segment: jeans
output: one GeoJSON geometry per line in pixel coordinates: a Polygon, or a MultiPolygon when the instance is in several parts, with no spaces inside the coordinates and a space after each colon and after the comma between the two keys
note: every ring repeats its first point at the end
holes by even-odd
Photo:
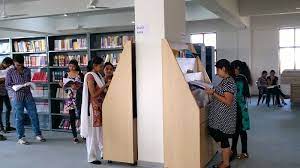
{"type": "Polygon", "coordinates": [[[36,136],[41,135],[39,120],[38,116],[35,102],[33,98],[25,98],[25,100],[21,101],[13,100],[13,107],[15,114],[16,128],[17,134],[17,138],[20,139],[24,137],[25,137],[24,118],[25,120],[24,113],[24,108],[25,108],[31,120],[32,128],[36,136]]]}
{"type": "Polygon", "coordinates": [[[10,116],[12,107],[11,106],[10,100],[8,96],[9,95],[4,95],[6,96],[0,96],[0,127],[4,128],[3,127],[2,117],[3,109],[3,101],[6,107],[6,112],[5,116],[6,118],[5,123],[6,121],[6,127],[10,127],[10,116]]]}

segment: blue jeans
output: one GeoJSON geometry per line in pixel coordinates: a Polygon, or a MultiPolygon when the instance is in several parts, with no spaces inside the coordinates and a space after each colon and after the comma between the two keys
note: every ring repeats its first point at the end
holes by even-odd
{"type": "Polygon", "coordinates": [[[36,136],[41,135],[39,120],[38,116],[35,102],[33,98],[29,98],[22,101],[13,100],[13,107],[15,114],[16,129],[17,133],[17,138],[20,139],[24,137],[25,137],[24,118],[24,108],[26,109],[29,116],[31,120],[32,128],[36,136]]]}

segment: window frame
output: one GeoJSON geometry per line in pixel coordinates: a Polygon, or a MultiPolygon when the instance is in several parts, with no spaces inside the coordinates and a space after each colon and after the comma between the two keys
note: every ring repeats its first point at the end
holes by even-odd
{"type": "MultiPolygon", "coordinates": [[[[279,66],[279,73],[280,75],[282,73],[281,69],[282,71],[281,65],[282,65],[281,61],[281,57],[280,53],[281,49],[293,49],[294,51],[294,58],[293,62],[294,66],[292,70],[296,70],[297,69],[296,56],[296,49],[300,49],[300,44],[298,47],[296,44],[296,31],[297,29],[300,30],[300,27],[283,27],[278,29],[278,36],[279,34],[278,39],[279,39],[278,42],[278,50],[279,66]],[[293,46],[289,46],[281,47],[280,44],[281,43],[280,38],[280,31],[282,30],[286,30],[288,29],[292,29],[294,32],[294,39],[292,40],[294,40],[293,44],[294,42],[293,46]]],[[[300,65],[300,62],[299,63],[300,65]]]]}

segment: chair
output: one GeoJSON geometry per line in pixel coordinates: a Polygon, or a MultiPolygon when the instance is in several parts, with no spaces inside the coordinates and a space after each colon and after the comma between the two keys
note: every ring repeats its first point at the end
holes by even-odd
{"type": "MultiPolygon", "coordinates": [[[[259,86],[258,83],[258,81],[256,81],[256,85],[259,91],[258,101],[257,102],[257,106],[259,106],[261,98],[262,100],[261,104],[262,102],[263,104],[265,99],[266,101],[266,103],[269,107],[270,98],[268,98],[268,94],[271,94],[267,92],[269,91],[267,91],[259,86]]],[[[270,95],[271,98],[272,96],[273,104],[273,105],[275,104],[274,97],[274,95],[270,95]]]]}

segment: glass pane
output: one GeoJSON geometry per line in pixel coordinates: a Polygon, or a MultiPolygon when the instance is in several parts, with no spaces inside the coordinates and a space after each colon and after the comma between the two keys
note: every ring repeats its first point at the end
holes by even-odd
{"type": "Polygon", "coordinates": [[[294,46],[294,36],[295,32],[294,29],[281,29],[280,32],[280,47],[290,47],[294,46]]]}
{"type": "Polygon", "coordinates": [[[210,33],[208,34],[204,34],[204,42],[205,46],[211,46],[215,47],[216,50],[216,33],[210,33]]]}
{"type": "Polygon", "coordinates": [[[295,57],[296,69],[300,69],[300,48],[296,48],[295,53],[295,57]]]}
{"type": "Polygon", "coordinates": [[[203,43],[203,34],[195,34],[191,35],[191,42],[192,44],[203,43]]]}
{"type": "Polygon", "coordinates": [[[282,72],[286,69],[294,69],[294,50],[295,52],[294,48],[281,48],[280,51],[280,71],[282,72]]]}
{"type": "Polygon", "coordinates": [[[296,29],[295,40],[296,40],[296,44],[294,45],[299,46],[300,46],[300,29],[296,29]]]}

